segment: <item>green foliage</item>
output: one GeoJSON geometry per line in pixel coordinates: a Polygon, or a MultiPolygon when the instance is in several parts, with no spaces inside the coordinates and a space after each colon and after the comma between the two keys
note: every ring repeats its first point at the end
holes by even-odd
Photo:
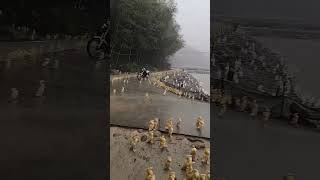
{"type": "Polygon", "coordinates": [[[183,46],[183,41],[179,33],[179,26],[174,19],[175,18],[176,6],[172,0],[168,1],[162,0],[119,0],[118,8],[115,16],[113,16],[111,21],[112,23],[111,43],[114,49],[133,49],[143,53],[145,51],[156,51],[164,57],[172,55],[183,46]]]}

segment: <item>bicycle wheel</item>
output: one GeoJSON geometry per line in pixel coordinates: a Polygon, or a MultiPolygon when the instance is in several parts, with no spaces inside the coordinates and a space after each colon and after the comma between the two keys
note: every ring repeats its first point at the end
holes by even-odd
{"type": "Polygon", "coordinates": [[[93,38],[89,40],[87,44],[87,52],[89,56],[97,60],[101,60],[105,58],[106,54],[106,50],[103,48],[106,48],[102,45],[103,46],[99,46],[100,42],[100,39],[98,38],[93,38]]]}

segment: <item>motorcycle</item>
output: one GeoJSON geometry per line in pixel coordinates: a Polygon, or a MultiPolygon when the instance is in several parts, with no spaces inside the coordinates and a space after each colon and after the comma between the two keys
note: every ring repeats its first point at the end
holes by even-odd
{"type": "Polygon", "coordinates": [[[103,24],[101,28],[99,33],[91,38],[88,42],[87,45],[87,52],[89,56],[97,60],[100,60],[105,59],[108,54],[109,47],[109,43],[107,39],[109,35],[110,27],[110,21],[108,20],[107,22],[103,24]]]}
{"type": "Polygon", "coordinates": [[[140,82],[140,80],[149,78],[150,74],[150,71],[145,71],[144,72],[140,72],[137,74],[137,78],[140,82]]]}

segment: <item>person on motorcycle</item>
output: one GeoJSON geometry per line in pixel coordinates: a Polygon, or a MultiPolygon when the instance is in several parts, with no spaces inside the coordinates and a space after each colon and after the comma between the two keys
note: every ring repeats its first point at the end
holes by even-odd
{"type": "Polygon", "coordinates": [[[142,77],[145,78],[149,76],[149,72],[146,68],[142,68],[142,77]]]}

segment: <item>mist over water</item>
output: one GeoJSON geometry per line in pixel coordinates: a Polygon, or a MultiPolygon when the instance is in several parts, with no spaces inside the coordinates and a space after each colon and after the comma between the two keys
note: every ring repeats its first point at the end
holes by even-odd
{"type": "Polygon", "coordinates": [[[181,49],[175,54],[170,58],[170,63],[172,68],[179,68],[183,69],[195,77],[200,83],[205,91],[209,93],[210,81],[210,0],[202,0],[200,4],[197,0],[176,0],[177,6],[176,22],[180,25],[181,30],[180,32],[185,43],[185,47],[181,49]]]}

